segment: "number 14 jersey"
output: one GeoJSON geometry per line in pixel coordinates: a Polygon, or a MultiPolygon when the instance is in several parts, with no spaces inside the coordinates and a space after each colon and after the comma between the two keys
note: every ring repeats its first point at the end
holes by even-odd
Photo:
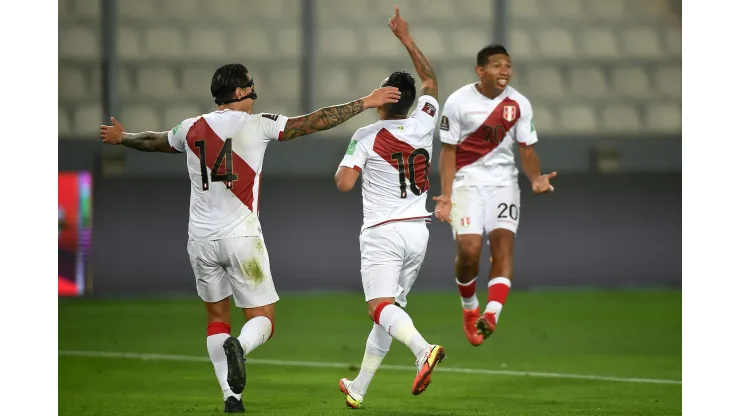
{"type": "Polygon", "coordinates": [[[187,166],[191,183],[190,210],[188,232],[190,240],[214,240],[228,237],[261,236],[261,229],[258,219],[262,164],[266,148],[270,141],[281,139],[288,117],[266,113],[254,114],[231,110],[220,110],[185,120],[169,132],[168,141],[175,150],[187,153],[187,166]]]}
{"type": "Polygon", "coordinates": [[[437,121],[439,104],[435,98],[426,95],[419,97],[416,108],[409,118],[394,120],[380,120],[373,124],[359,129],[352,138],[340,166],[354,169],[362,174],[362,188],[364,217],[362,230],[394,221],[429,218],[431,214],[426,209],[427,192],[429,188],[429,171],[432,154],[433,136],[437,121]]]}

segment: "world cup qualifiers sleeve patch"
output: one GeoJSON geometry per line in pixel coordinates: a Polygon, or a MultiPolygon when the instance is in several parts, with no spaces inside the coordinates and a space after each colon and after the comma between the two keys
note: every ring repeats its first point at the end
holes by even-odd
{"type": "Polygon", "coordinates": [[[269,119],[273,121],[277,121],[278,117],[278,115],[274,114],[264,113],[263,112],[262,117],[269,119]]]}
{"type": "Polygon", "coordinates": [[[346,153],[346,155],[352,155],[354,154],[357,143],[357,140],[352,139],[347,148],[346,153]]]}
{"type": "Polygon", "coordinates": [[[426,113],[432,117],[435,115],[437,110],[436,109],[432,104],[427,102],[424,106],[423,105],[422,111],[426,113]]]}
{"type": "Polygon", "coordinates": [[[440,130],[449,131],[449,120],[447,116],[442,116],[440,126],[440,130]]]}

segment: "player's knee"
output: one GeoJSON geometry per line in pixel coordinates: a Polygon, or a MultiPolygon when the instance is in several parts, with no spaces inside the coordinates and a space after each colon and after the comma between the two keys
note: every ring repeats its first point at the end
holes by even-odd
{"type": "Polygon", "coordinates": [[[481,245],[479,241],[465,239],[458,242],[458,257],[461,262],[466,265],[477,264],[479,260],[481,245]]]}

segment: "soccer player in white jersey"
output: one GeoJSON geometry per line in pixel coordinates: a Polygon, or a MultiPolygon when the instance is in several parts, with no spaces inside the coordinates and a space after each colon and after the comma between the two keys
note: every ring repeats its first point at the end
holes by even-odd
{"type": "Polygon", "coordinates": [[[428,343],[416,329],[410,317],[402,308],[406,306],[408,293],[416,278],[425,256],[429,234],[426,224],[432,217],[425,207],[429,185],[428,172],[438,111],[436,76],[429,63],[409,35],[407,22],[401,18],[397,6],[394,16],[390,19],[389,27],[406,48],[422,81],[420,96],[415,109],[409,118],[408,113],[414,103],[416,94],[414,77],[405,72],[395,72],[382,82],[382,86],[397,86],[402,94],[398,103],[378,107],[379,121],[356,131],[335,176],[337,187],[344,192],[351,190],[362,172],[362,187],[364,219],[360,234],[361,264],[361,276],[369,315],[375,323],[368,337],[360,372],[354,380],[344,378],[339,381],[340,391],[346,395],[346,404],[353,408],[361,407],[371,379],[383,360],[394,338],[409,347],[416,358],[417,374],[412,385],[412,394],[417,395],[423,392],[429,384],[433,369],[445,356],[444,347],[428,343]]]}
{"type": "Polygon", "coordinates": [[[549,180],[557,173],[541,174],[539,159],[533,145],[538,141],[533,118],[533,111],[529,100],[508,84],[512,75],[511,59],[505,48],[499,44],[483,48],[478,54],[476,71],[480,81],[466,85],[454,92],[445,102],[440,125],[440,134],[443,145],[440,157],[440,168],[442,195],[433,199],[438,202],[434,213],[439,219],[451,223],[457,247],[456,277],[463,308],[464,330],[468,341],[475,346],[479,345],[494,332],[511,285],[513,266],[514,240],[520,217],[520,193],[514,151],[518,146],[522,167],[536,195],[555,191],[549,180]],[[483,232],[487,235],[491,253],[491,266],[488,285],[488,302],[481,316],[476,293],[476,284],[483,232]]]}
{"type": "Polygon", "coordinates": [[[341,105],[323,108],[307,115],[292,118],[268,113],[251,114],[256,96],[253,78],[242,64],[228,64],[218,69],[212,78],[211,93],[218,107],[214,112],[185,120],[169,132],[125,133],[123,127],[113,118],[113,126],[100,126],[104,143],[119,144],[138,150],[171,153],[186,153],[191,186],[188,251],[195,277],[198,294],[204,302],[208,317],[207,348],[224,396],[226,412],[244,412],[241,396],[245,383],[244,361],[247,354],[271,338],[274,330],[274,310],[278,297],[273,283],[268,256],[258,217],[262,164],[267,145],[273,141],[287,141],[304,135],[334,127],[367,109],[398,101],[401,93],[394,87],[379,88],[366,97],[341,105]],[[242,308],[246,321],[238,338],[230,337],[231,327],[229,297],[233,295],[236,307],[242,308]]]}

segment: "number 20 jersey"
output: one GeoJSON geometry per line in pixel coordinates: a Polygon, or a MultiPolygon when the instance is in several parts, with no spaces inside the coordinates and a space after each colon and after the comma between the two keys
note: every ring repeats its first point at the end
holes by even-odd
{"type": "Polygon", "coordinates": [[[438,115],[439,104],[435,98],[425,95],[419,98],[416,108],[409,118],[394,120],[380,120],[373,124],[359,129],[352,138],[340,166],[354,169],[362,174],[362,187],[364,220],[362,230],[394,221],[429,218],[431,214],[426,209],[427,192],[429,187],[429,173],[433,144],[433,137],[438,115]]]}
{"type": "Polygon", "coordinates": [[[230,237],[262,235],[258,219],[262,164],[266,148],[270,141],[281,139],[288,117],[264,113],[254,114],[231,110],[220,110],[183,121],[169,132],[168,141],[175,150],[187,153],[187,166],[191,183],[190,210],[188,232],[190,240],[213,240],[230,237]],[[237,176],[230,182],[222,180],[228,174],[229,158],[231,162],[231,174],[237,176]]]}

